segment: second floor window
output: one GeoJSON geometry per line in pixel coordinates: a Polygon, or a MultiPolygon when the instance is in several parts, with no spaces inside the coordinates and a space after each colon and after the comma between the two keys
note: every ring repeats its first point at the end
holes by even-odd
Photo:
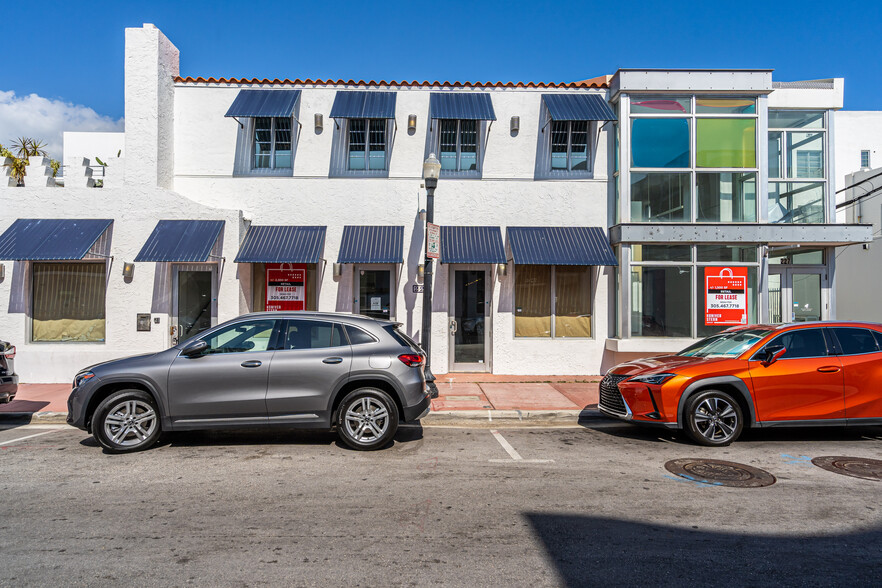
{"type": "Polygon", "coordinates": [[[387,121],[382,119],[349,119],[348,124],[348,169],[352,171],[367,170],[386,170],[386,133],[387,121]]]}
{"type": "Polygon", "coordinates": [[[277,117],[255,117],[254,122],[253,146],[254,144],[253,168],[258,169],[292,168],[292,133],[291,118],[277,117]]]}
{"type": "Polygon", "coordinates": [[[477,171],[478,147],[478,120],[440,120],[440,144],[439,149],[442,171],[477,171]]]}
{"type": "Polygon", "coordinates": [[[551,171],[588,171],[588,121],[551,121],[551,171]]]}

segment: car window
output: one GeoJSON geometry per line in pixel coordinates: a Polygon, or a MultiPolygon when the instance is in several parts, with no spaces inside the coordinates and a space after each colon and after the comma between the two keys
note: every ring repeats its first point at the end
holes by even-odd
{"type": "Polygon", "coordinates": [[[864,328],[856,328],[832,327],[844,355],[852,355],[879,352],[879,347],[872,331],[864,328]]]}
{"type": "Polygon", "coordinates": [[[351,345],[356,345],[376,342],[376,340],[373,336],[359,328],[348,325],[347,324],[346,329],[351,345]]]}
{"type": "Polygon", "coordinates": [[[787,349],[780,359],[819,357],[827,356],[828,352],[825,338],[822,329],[798,329],[786,332],[771,341],[764,347],[782,345],[787,349]]]}
{"type": "Polygon", "coordinates": [[[289,320],[283,337],[282,348],[286,350],[305,349],[315,349],[344,346],[345,340],[340,324],[321,321],[289,320]]]}
{"type": "Polygon", "coordinates": [[[260,320],[256,321],[244,321],[230,325],[201,338],[208,343],[208,348],[205,353],[210,354],[237,353],[253,351],[264,351],[268,350],[276,324],[276,320],[260,320]]]}
{"type": "Polygon", "coordinates": [[[880,349],[882,349],[882,332],[871,330],[875,338],[880,349]]]}

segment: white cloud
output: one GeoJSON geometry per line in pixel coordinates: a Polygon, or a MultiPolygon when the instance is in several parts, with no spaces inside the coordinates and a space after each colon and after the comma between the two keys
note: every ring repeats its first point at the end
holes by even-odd
{"type": "Polygon", "coordinates": [[[122,118],[117,120],[98,114],[91,108],[54,99],[48,99],[35,94],[19,97],[12,91],[0,91],[0,143],[9,148],[12,142],[21,137],[29,137],[43,140],[47,145],[46,150],[52,158],[62,161],[62,132],[67,131],[124,131],[124,122],[122,118]]]}

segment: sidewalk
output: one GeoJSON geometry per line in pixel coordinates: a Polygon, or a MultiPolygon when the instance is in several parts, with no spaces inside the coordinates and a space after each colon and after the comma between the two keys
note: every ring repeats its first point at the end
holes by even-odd
{"type": "MultiPolygon", "coordinates": [[[[492,374],[442,374],[435,377],[440,396],[432,401],[432,412],[422,420],[423,424],[453,425],[508,424],[575,424],[581,416],[595,414],[598,398],[599,376],[508,376],[492,374]]],[[[20,384],[17,396],[11,403],[0,404],[0,422],[65,423],[67,410],[67,399],[70,392],[70,384],[20,384]]]]}

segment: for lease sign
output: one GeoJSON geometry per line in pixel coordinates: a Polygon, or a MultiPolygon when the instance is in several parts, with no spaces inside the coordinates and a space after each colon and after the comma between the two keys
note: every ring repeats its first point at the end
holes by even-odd
{"type": "Polygon", "coordinates": [[[266,264],[266,311],[282,311],[305,310],[306,269],[304,265],[281,264],[266,264]]]}
{"type": "Polygon", "coordinates": [[[705,325],[735,325],[747,323],[747,277],[748,267],[705,267],[705,325]]]}

